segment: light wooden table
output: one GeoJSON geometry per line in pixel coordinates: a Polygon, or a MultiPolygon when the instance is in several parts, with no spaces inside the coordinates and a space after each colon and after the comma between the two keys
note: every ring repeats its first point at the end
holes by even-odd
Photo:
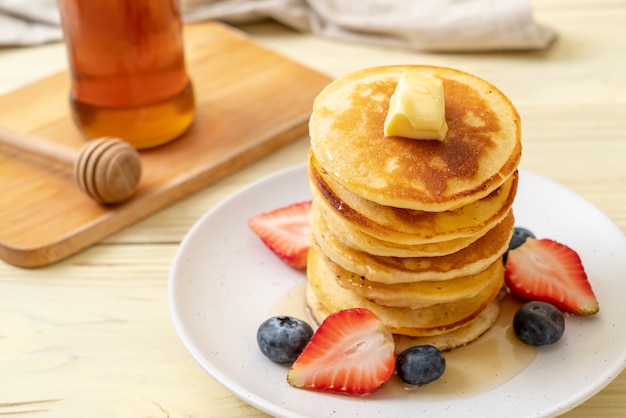
{"type": "MultiPolygon", "coordinates": [[[[184,234],[206,211],[244,185],[274,171],[306,160],[307,138],[300,140],[141,222],[64,261],[42,269],[25,270],[0,262],[0,415],[14,415],[31,410],[34,417],[225,417],[264,416],[225,390],[196,364],[178,339],[169,316],[167,300],[167,282],[170,263],[184,234]]],[[[626,232],[626,0],[535,0],[535,18],[559,31],[559,41],[547,51],[467,54],[428,54],[339,43],[296,33],[271,23],[243,27],[260,43],[334,77],[359,68],[396,63],[422,63],[452,66],[480,75],[501,88],[514,101],[523,119],[524,148],[523,167],[558,181],[595,203],[626,232]]],[[[0,95],[66,66],[64,49],[60,43],[30,48],[0,50],[0,95]]],[[[564,416],[571,417],[626,417],[626,372],[622,374],[599,393],[564,416]]]]}

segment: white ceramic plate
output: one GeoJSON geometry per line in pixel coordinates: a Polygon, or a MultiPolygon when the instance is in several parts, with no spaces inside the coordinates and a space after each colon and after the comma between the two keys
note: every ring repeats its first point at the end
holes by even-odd
{"type": "Polygon", "coordinates": [[[304,274],[288,267],[271,254],[247,226],[247,219],[258,213],[310,198],[305,166],[297,166],[260,180],[238,192],[202,217],[192,228],[181,243],[171,269],[169,281],[169,302],[174,325],[184,345],[199,364],[225,387],[246,402],[274,416],[305,417],[367,417],[414,416],[543,417],[559,415],[581,403],[599,391],[621,372],[625,364],[626,318],[626,237],[610,219],[590,203],[557,183],[526,171],[521,171],[519,189],[514,208],[518,225],[527,226],[539,236],[555,239],[576,249],[582,259],[601,307],[601,312],[592,318],[567,317],[565,336],[555,346],[543,347],[523,370],[497,386],[463,396],[427,396],[418,390],[406,391],[401,385],[390,382],[376,393],[360,398],[295,389],[286,382],[287,367],[273,363],[263,357],[256,345],[256,330],[261,321],[269,317],[277,302],[289,291],[301,287],[306,279],[304,274]]]}

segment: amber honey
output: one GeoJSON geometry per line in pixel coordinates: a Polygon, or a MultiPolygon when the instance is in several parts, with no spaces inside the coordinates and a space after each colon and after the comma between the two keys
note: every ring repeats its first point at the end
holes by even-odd
{"type": "Polygon", "coordinates": [[[177,137],[187,129],[193,121],[195,112],[193,87],[186,71],[182,39],[180,14],[177,0],[59,0],[72,78],[70,101],[75,122],[88,138],[111,136],[122,138],[138,148],[145,148],[160,145],[177,137]]]}

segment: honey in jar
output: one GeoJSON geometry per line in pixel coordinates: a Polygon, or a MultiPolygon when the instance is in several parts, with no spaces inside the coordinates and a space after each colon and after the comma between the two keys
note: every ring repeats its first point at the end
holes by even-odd
{"type": "Polygon", "coordinates": [[[174,140],[190,127],[195,115],[194,92],[186,70],[182,38],[179,4],[177,0],[59,0],[72,80],[70,102],[75,122],[88,138],[107,136],[120,137],[138,149],[152,147],[174,140]]]}

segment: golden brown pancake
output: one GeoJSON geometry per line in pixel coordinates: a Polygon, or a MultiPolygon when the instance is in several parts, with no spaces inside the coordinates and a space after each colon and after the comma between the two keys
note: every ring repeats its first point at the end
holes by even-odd
{"type": "Polygon", "coordinates": [[[397,334],[394,334],[395,349],[396,355],[411,347],[417,345],[429,344],[434,346],[443,351],[451,350],[466,345],[475,340],[491,328],[497,320],[500,312],[500,301],[494,300],[488,304],[486,309],[480,313],[477,317],[467,324],[449,332],[433,336],[425,337],[415,337],[397,334]]]}
{"type": "MultiPolygon", "coordinates": [[[[500,301],[494,298],[487,306],[477,317],[465,325],[454,330],[431,336],[410,336],[399,334],[393,334],[395,346],[394,350],[397,355],[406,349],[416,345],[430,344],[438,348],[443,351],[451,350],[466,345],[475,340],[491,328],[498,318],[500,310],[500,301]]],[[[319,324],[333,312],[321,304],[314,293],[309,289],[307,289],[307,300],[314,318],[319,324]]]]}
{"type": "Polygon", "coordinates": [[[363,232],[353,227],[334,211],[329,209],[327,204],[317,204],[317,200],[315,194],[313,194],[313,204],[309,216],[312,227],[317,223],[319,219],[323,219],[334,232],[336,237],[348,246],[374,255],[396,257],[425,257],[440,256],[456,252],[466,247],[481,237],[482,235],[478,234],[474,236],[433,243],[413,245],[402,244],[390,241],[384,241],[363,232]]]}
{"type": "Polygon", "coordinates": [[[316,242],[324,253],[333,261],[345,269],[359,276],[367,277],[371,281],[386,284],[406,283],[424,281],[438,281],[476,274],[484,270],[503,255],[508,248],[508,244],[512,235],[515,221],[512,210],[502,222],[465,248],[453,253],[436,257],[388,257],[375,255],[349,247],[342,242],[328,226],[324,218],[316,218],[315,222],[311,222],[311,232],[316,242]]]}
{"type": "Polygon", "coordinates": [[[520,129],[519,115],[507,97],[493,85],[473,75],[450,68],[412,65],[369,68],[349,74],[330,83],[315,99],[309,125],[312,151],[321,166],[334,180],[362,198],[387,206],[428,211],[443,211],[455,209],[485,197],[502,185],[515,172],[521,156],[520,129]],[[444,141],[420,140],[384,136],[383,129],[390,98],[400,77],[406,70],[417,71],[440,78],[443,82],[448,133],[444,141]]]}
{"type": "Polygon", "coordinates": [[[374,282],[365,277],[354,274],[328,259],[328,268],[334,275],[339,285],[353,292],[366,299],[383,306],[414,309],[422,308],[438,304],[456,302],[460,300],[472,298],[496,281],[501,282],[501,278],[497,274],[501,268],[500,263],[493,263],[485,270],[470,276],[463,276],[452,279],[440,281],[423,281],[407,283],[385,284],[374,282]]]}
{"type": "MultiPolygon", "coordinates": [[[[332,270],[329,266],[329,260],[314,243],[309,252],[307,267],[307,294],[311,293],[315,294],[315,299],[329,311],[333,312],[348,308],[359,307],[367,308],[377,315],[393,333],[414,336],[429,336],[441,334],[462,327],[477,317],[497,295],[503,284],[503,267],[500,261],[494,262],[497,280],[491,280],[488,286],[473,297],[452,302],[439,304],[417,309],[398,308],[381,306],[364,298],[352,291],[344,288],[338,284],[332,270]]],[[[308,295],[309,307],[314,304],[308,295]]]]}
{"type": "Polygon", "coordinates": [[[354,227],[362,232],[382,240],[407,245],[417,245],[445,241],[482,235],[502,220],[508,213],[512,205],[517,188],[518,177],[516,172],[498,188],[485,197],[454,210],[438,212],[430,212],[384,206],[357,196],[335,181],[323,169],[319,169],[312,155],[309,165],[309,175],[312,193],[319,204],[325,204],[354,227]]]}

